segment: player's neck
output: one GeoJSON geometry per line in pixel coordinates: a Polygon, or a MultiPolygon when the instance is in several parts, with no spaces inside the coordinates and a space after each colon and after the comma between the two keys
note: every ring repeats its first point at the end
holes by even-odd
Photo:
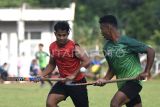
{"type": "Polygon", "coordinates": [[[62,44],[58,42],[57,43],[58,47],[62,48],[63,47],[70,41],[68,39],[66,42],[62,44]]]}

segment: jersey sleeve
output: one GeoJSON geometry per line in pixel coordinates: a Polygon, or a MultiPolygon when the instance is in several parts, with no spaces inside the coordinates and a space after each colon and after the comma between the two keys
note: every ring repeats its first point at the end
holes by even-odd
{"type": "Polygon", "coordinates": [[[127,37],[125,41],[127,44],[129,48],[132,52],[139,53],[146,53],[147,52],[147,48],[150,47],[145,44],[132,38],[127,37]]]}

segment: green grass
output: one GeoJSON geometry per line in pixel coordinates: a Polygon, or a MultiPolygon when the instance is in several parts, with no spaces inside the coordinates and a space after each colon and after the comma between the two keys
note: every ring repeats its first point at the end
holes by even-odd
{"type": "MultiPolygon", "coordinates": [[[[32,83],[24,84],[14,83],[12,84],[0,84],[0,107],[45,107],[45,103],[48,92],[50,89],[49,85],[47,83],[45,87],[41,88],[40,87],[38,83],[32,83]]],[[[109,107],[109,104],[112,97],[116,91],[117,90],[116,85],[117,84],[109,84],[103,87],[88,86],[89,98],[90,107],[109,107]]],[[[141,93],[143,105],[143,107],[158,107],[160,104],[160,80],[151,80],[143,83],[143,89],[141,93]]],[[[67,100],[60,103],[60,107],[74,107],[70,98],[67,98],[67,100]]]]}

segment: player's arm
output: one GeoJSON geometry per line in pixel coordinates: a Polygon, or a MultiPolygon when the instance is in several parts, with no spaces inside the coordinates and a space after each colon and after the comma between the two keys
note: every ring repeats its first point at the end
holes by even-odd
{"type": "Polygon", "coordinates": [[[151,68],[153,64],[155,56],[155,52],[154,49],[153,49],[149,47],[147,49],[147,54],[146,52],[147,56],[147,62],[145,67],[144,72],[143,72],[139,75],[138,79],[144,79],[149,76],[151,68]]]}
{"type": "Polygon", "coordinates": [[[74,73],[74,74],[66,78],[69,78],[67,79],[73,80],[78,74],[79,73],[81,68],[84,67],[84,69],[87,69],[89,67],[90,63],[90,59],[87,55],[85,51],[78,45],[76,45],[75,48],[74,52],[75,50],[75,56],[81,60],[81,64],[80,65],[78,69],[77,67],[77,69],[74,73]]]}
{"type": "Polygon", "coordinates": [[[90,59],[85,51],[78,45],[76,45],[75,48],[75,56],[81,60],[81,64],[80,68],[83,67],[88,68],[90,64],[90,59]]]}
{"type": "Polygon", "coordinates": [[[112,78],[114,75],[111,69],[109,68],[106,74],[103,79],[108,80],[112,79],[112,78]]]}
{"type": "Polygon", "coordinates": [[[52,57],[50,57],[49,62],[44,71],[42,72],[41,76],[44,77],[48,75],[50,73],[56,68],[56,64],[54,58],[52,57]]]}
{"type": "Polygon", "coordinates": [[[112,79],[112,78],[114,75],[111,68],[109,68],[105,76],[104,77],[97,80],[95,85],[98,86],[104,86],[106,83],[106,81],[112,79]]]}
{"type": "Polygon", "coordinates": [[[154,49],[153,49],[145,44],[141,42],[134,39],[128,38],[128,40],[126,40],[127,43],[131,50],[136,53],[146,53],[147,55],[147,62],[144,72],[143,72],[136,78],[140,79],[144,79],[149,76],[150,72],[152,66],[154,61],[155,53],[154,49]]]}

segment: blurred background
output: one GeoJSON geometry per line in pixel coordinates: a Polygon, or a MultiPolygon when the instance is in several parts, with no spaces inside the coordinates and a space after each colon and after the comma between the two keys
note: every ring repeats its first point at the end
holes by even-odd
{"type": "MultiPolygon", "coordinates": [[[[40,43],[44,44],[44,50],[49,54],[48,48],[51,42],[55,41],[55,39],[53,27],[56,21],[64,20],[69,22],[72,30],[69,36],[69,38],[79,43],[88,53],[92,59],[98,56],[100,61],[104,63],[103,65],[107,66],[103,60],[102,48],[104,41],[101,35],[98,21],[100,16],[107,14],[114,14],[118,19],[119,26],[121,34],[130,36],[135,38],[142,42],[146,43],[152,47],[156,50],[156,56],[154,65],[152,71],[153,75],[157,75],[160,71],[160,5],[160,0],[98,0],[100,1],[94,0],[11,0],[0,0],[0,65],[7,63],[9,68],[6,68],[10,76],[29,76],[30,67],[31,61],[35,58],[35,54],[38,50],[38,44],[40,43]]],[[[145,64],[146,58],[145,56],[141,55],[141,60],[142,64],[145,64]]]]}
{"type": "MultiPolygon", "coordinates": [[[[136,39],[149,45],[156,50],[156,57],[151,71],[152,75],[150,81],[144,82],[144,88],[142,92],[141,91],[143,106],[146,107],[158,107],[160,104],[160,99],[159,95],[160,85],[156,85],[160,83],[160,5],[160,0],[0,0],[0,73],[7,72],[9,76],[22,76],[26,77],[31,76],[36,76],[40,68],[36,58],[36,54],[39,50],[39,43],[43,47],[43,51],[45,51],[46,58],[48,61],[49,49],[49,45],[55,40],[54,29],[53,31],[54,24],[58,21],[68,21],[71,27],[71,31],[69,38],[75,41],[81,45],[86,51],[91,59],[91,66],[86,74],[87,77],[92,79],[93,81],[100,77],[103,77],[106,72],[108,67],[102,51],[102,47],[104,43],[104,39],[102,38],[100,30],[98,21],[100,17],[106,14],[113,14],[117,17],[119,25],[119,29],[122,35],[130,36],[136,39]]],[[[45,107],[45,103],[50,87],[48,84],[46,87],[40,88],[39,85],[40,83],[25,82],[22,84],[18,82],[12,82],[4,81],[0,79],[0,107],[45,107]]],[[[88,87],[89,93],[90,107],[104,107],[104,105],[108,106],[112,97],[117,89],[116,84],[108,84],[102,88],[93,86],[88,87]]],[[[62,107],[72,107],[74,106],[71,100],[67,98],[66,102],[63,102],[59,105],[62,107]]],[[[146,55],[140,55],[141,62],[143,68],[146,63],[146,55]]],[[[54,75],[55,76],[59,75],[57,69],[54,75]]]]}

